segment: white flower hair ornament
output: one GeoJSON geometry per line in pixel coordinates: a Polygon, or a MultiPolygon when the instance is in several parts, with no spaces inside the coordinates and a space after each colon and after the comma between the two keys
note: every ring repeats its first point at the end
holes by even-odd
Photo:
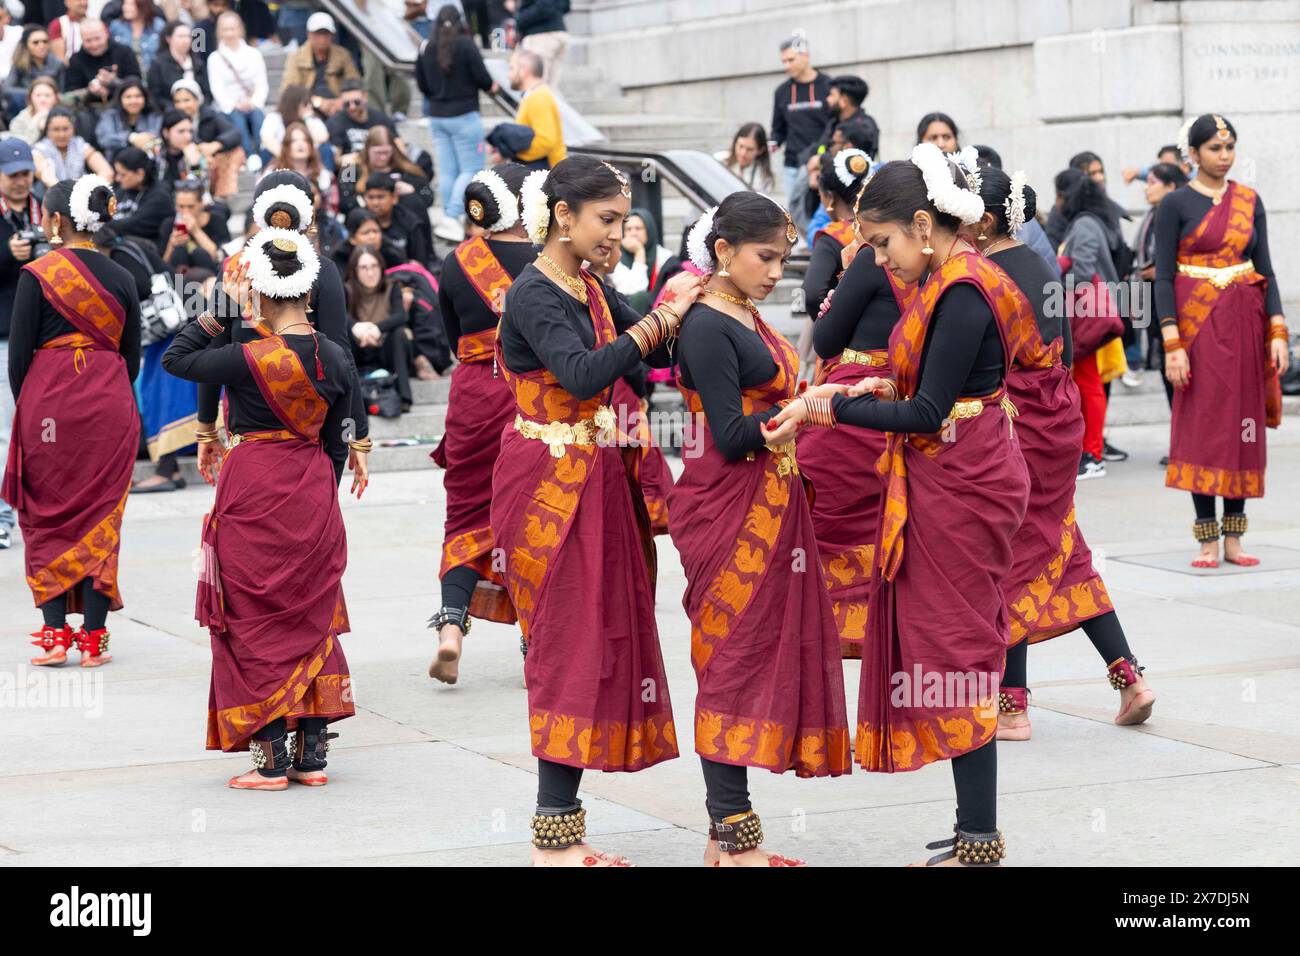
{"type": "MultiPolygon", "coordinates": [[[[113,196],[111,186],[107,180],[96,174],[87,174],[77,179],[71,191],[69,202],[70,214],[74,225],[78,232],[88,233],[105,224],[99,213],[89,210],[90,197],[97,188],[102,187],[109,190],[110,196],[113,196]]],[[[115,198],[111,198],[109,203],[110,215],[115,203],[115,198]]]]}
{"type": "Polygon", "coordinates": [[[862,150],[854,148],[840,150],[833,159],[833,166],[836,177],[845,187],[850,187],[858,177],[863,176],[869,172],[872,161],[868,153],[862,150]]]}
{"type": "Polygon", "coordinates": [[[915,146],[910,157],[911,162],[921,170],[927,191],[927,196],[937,209],[954,217],[964,224],[970,225],[979,221],[985,211],[983,202],[978,193],[960,187],[953,181],[949,159],[934,143],[922,143],[915,146]]]}
{"type": "Polygon", "coordinates": [[[947,158],[951,160],[963,173],[972,191],[978,193],[982,185],[982,178],[978,170],[979,164],[979,154],[976,148],[968,145],[957,152],[947,154],[947,158]]]}
{"type": "Polygon", "coordinates": [[[311,197],[299,189],[286,183],[265,190],[257,198],[252,207],[252,218],[259,228],[296,229],[304,229],[312,223],[314,214],[311,197]],[[288,213],[284,210],[272,211],[272,207],[278,204],[288,205],[297,215],[297,222],[292,222],[288,213]]]}
{"type": "Polygon", "coordinates": [[[307,236],[302,233],[280,228],[270,227],[261,230],[247,241],[240,260],[248,263],[248,275],[253,289],[260,294],[277,299],[294,299],[309,293],[320,271],[320,259],[307,236]],[[299,269],[290,276],[277,275],[267,248],[272,245],[280,252],[293,254],[299,262],[299,269]]]}
{"type": "Polygon", "coordinates": [[[1191,128],[1199,117],[1193,117],[1189,118],[1180,129],[1177,140],[1177,148],[1181,157],[1188,162],[1192,162],[1191,151],[1189,140],[1191,128]]]}
{"type": "Polygon", "coordinates": [[[529,240],[537,245],[544,243],[548,232],[550,217],[549,200],[543,188],[548,174],[548,170],[535,170],[526,177],[521,187],[520,198],[523,221],[529,240]]]}
{"type": "Polygon", "coordinates": [[[691,263],[701,272],[706,274],[712,272],[714,268],[713,252],[706,245],[707,238],[712,230],[715,214],[718,207],[715,205],[706,210],[697,220],[688,233],[687,246],[688,257],[691,263]]]}
{"type": "Polygon", "coordinates": [[[1023,226],[1026,220],[1026,207],[1025,188],[1027,184],[1027,176],[1024,170],[1016,170],[1012,175],[1010,181],[1010,190],[1004,205],[1010,235],[1015,236],[1023,226]]]}
{"type": "MultiPolygon", "coordinates": [[[[504,179],[493,170],[485,169],[475,174],[472,181],[481,183],[487,187],[498,209],[498,217],[494,223],[486,227],[491,232],[498,232],[512,229],[519,222],[519,201],[510,190],[504,179]]],[[[476,222],[480,222],[484,214],[481,208],[477,217],[470,208],[470,217],[476,222]]],[[[478,201],[471,199],[470,206],[478,201]]]]}

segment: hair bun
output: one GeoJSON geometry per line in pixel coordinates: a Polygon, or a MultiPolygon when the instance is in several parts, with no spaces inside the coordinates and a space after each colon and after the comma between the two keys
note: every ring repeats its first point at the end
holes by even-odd
{"type": "Polygon", "coordinates": [[[465,188],[465,206],[468,217],[478,227],[491,230],[500,217],[501,211],[490,189],[485,182],[478,181],[471,181],[465,188]]]}
{"type": "Polygon", "coordinates": [[[1036,204],[1036,193],[1031,185],[1026,184],[1023,188],[1024,202],[1024,211],[1025,221],[1036,218],[1037,209],[1036,204]]]}

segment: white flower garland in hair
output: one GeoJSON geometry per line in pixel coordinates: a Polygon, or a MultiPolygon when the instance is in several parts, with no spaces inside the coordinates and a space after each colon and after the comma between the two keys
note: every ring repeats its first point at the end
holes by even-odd
{"type": "Polygon", "coordinates": [[[99,214],[90,210],[89,205],[90,198],[96,188],[103,187],[112,192],[112,187],[105,179],[96,174],[86,174],[77,179],[71,191],[69,203],[71,219],[78,232],[86,233],[105,223],[99,214]]]}
{"type": "Polygon", "coordinates": [[[687,239],[687,250],[689,260],[697,269],[706,274],[712,272],[714,267],[713,251],[706,247],[706,240],[713,227],[714,218],[718,207],[715,205],[706,210],[692,226],[687,239]]]}
{"type": "Polygon", "coordinates": [[[1177,148],[1182,158],[1186,161],[1190,163],[1192,160],[1189,141],[1191,128],[1199,117],[1194,116],[1190,118],[1184,123],[1180,129],[1177,140],[1177,148]]]}
{"type": "Polygon", "coordinates": [[[1024,190],[1027,184],[1027,176],[1024,170],[1016,170],[1012,175],[1010,181],[1010,190],[1004,205],[1010,235],[1015,236],[1023,226],[1026,220],[1026,199],[1024,190]]]}
{"type": "Polygon", "coordinates": [[[982,185],[982,178],[979,172],[979,154],[976,148],[968,145],[957,152],[947,154],[948,158],[966,174],[967,181],[973,192],[978,193],[982,185]]]}
{"type": "Polygon", "coordinates": [[[522,185],[520,195],[520,204],[522,208],[522,217],[528,237],[534,244],[541,245],[547,237],[550,217],[549,202],[543,187],[548,174],[548,170],[536,170],[528,174],[522,185]]]}
{"type": "Polygon", "coordinates": [[[833,159],[833,164],[835,175],[844,186],[848,187],[853,185],[854,179],[869,172],[872,160],[869,154],[862,150],[854,148],[840,150],[833,159]],[[852,159],[860,157],[864,162],[861,172],[855,172],[851,169],[852,159]]]}
{"type": "Polygon", "coordinates": [[[308,237],[302,233],[290,230],[272,227],[262,229],[247,242],[241,259],[249,264],[249,276],[253,289],[259,293],[277,299],[292,299],[308,294],[311,290],[320,270],[320,260],[308,237]],[[279,240],[286,241],[296,246],[296,254],[301,268],[290,276],[282,277],[276,274],[273,264],[266,250],[266,246],[279,240]]]}
{"type": "Polygon", "coordinates": [[[935,144],[926,142],[915,146],[910,157],[911,162],[921,170],[927,190],[927,196],[937,209],[955,217],[964,224],[969,225],[979,221],[985,211],[982,199],[977,193],[961,188],[952,179],[950,161],[935,144]]]}
{"type": "Polygon", "coordinates": [[[311,198],[300,189],[286,183],[267,189],[259,195],[252,208],[252,219],[261,228],[272,228],[267,220],[272,204],[281,203],[291,206],[298,214],[297,229],[304,229],[313,221],[313,210],[311,198]]]}
{"type": "Polygon", "coordinates": [[[491,193],[499,211],[499,219],[488,230],[492,232],[504,231],[512,228],[519,222],[519,201],[510,190],[504,179],[493,170],[485,169],[475,174],[472,181],[484,184],[491,193]]]}

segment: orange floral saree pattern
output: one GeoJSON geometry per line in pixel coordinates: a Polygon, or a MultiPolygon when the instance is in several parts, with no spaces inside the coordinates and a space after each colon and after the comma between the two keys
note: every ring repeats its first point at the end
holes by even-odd
{"type": "Polygon", "coordinates": [[[246,360],[264,398],[283,423],[302,438],[311,441],[318,440],[329,406],[316,390],[296,353],[288,347],[279,335],[268,337],[243,345],[246,360]]]}

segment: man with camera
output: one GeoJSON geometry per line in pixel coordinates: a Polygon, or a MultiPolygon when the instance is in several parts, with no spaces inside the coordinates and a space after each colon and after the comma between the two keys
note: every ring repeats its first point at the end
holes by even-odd
{"type": "MultiPolygon", "coordinates": [[[[6,465],[16,399],[7,380],[9,334],[13,304],[20,271],[25,264],[49,248],[41,224],[41,209],[31,192],[35,168],[31,149],[24,141],[14,138],[0,140],[0,369],[6,370],[6,379],[0,387],[0,477],[6,465]]],[[[0,550],[11,546],[16,516],[11,506],[0,499],[0,550]]]]}

